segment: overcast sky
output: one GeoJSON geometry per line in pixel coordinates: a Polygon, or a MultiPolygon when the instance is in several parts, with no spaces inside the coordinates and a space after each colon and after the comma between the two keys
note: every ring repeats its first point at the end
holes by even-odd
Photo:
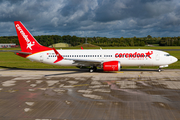
{"type": "Polygon", "coordinates": [[[0,36],[8,36],[17,35],[15,29],[13,21],[21,21],[26,27],[34,36],[41,35],[75,35],[81,37],[87,36],[88,37],[98,37],[96,36],[105,37],[114,37],[118,38],[123,37],[145,37],[150,34],[153,37],[161,37],[170,36],[168,37],[180,36],[180,0],[0,0],[0,36]]]}

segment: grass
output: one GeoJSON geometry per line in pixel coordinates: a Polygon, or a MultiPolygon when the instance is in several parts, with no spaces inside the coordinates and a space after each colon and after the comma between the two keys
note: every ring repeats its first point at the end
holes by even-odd
{"type": "MultiPolygon", "coordinates": [[[[118,47],[114,46],[116,47],[101,47],[103,49],[180,49],[180,46],[156,46],[152,47],[144,46],[140,46],[126,47],[118,47]]],[[[63,49],[81,49],[81,45],[73,47],[66,47],[62,48],[63,49]]],[[[0,48],[0,50],[22,50],[19,48],[0,48]]],[[[83,46],[84,49],[100,49],[100,47],[95,47],[93,46],[94,47],[90,46],[90,47],[83,46]]],[[[61,48],[55,48],[57,49],[61,49],[61,48]]]]}
{"type": "MultiPolygon", "coordinates": [[[[35,62],[33,62],[27,59],[20,57],[16,55],[12,52],[0,52],[0,68],[15,68],[32,69],[50,69],[67,68],[73,68],[73,69],[77,67],[69,66],[59,66],[51,65],[35,62]]],[[[166,51],[169,53],[173,56],[174,56],[179,59],[178,60],[177,62],[170,65],[169,65],[168,69],[180,69],[180,51],[166,51]]],[[[153,47],[157,49],[157,48],[170,49],[179,49],[179,47],[153,47]]],[[[20,50],[20,48],[7,48],[5,49],[0,49],[1,50],[20,50]]],[[[140,67],[143,68],[159,68],[157,67],[140,67]]],[[[122,67],[125,68],[139,68],[137,67],[122,67]]],[[[119,47],[114,47],[115,49],[119,49],[119,47]]],[[[137,47],[130,47],[134,49],[137,47]]],[[[72,50],[75,47],[71,47],[72,50]]],[[[108,49],[113,48],[111,47],[107,47],[109,48],[108,49]]],[[[126,47],[126,49],[130,49],[128,48],[126,47]]],[[[103,49],[107,49],[107,48],[103,48],[103,49]]],[[[80,49],[79,47],[78,49],[80,49]]]]}
{"type": "Polygon", "coordinates": [[[49,69],[65,68],[75,68],[77,67],[69,66],[60,66],[50,65],[42,63],[37,62],[33,62],[29,60],[18,56],[11,52],[0,52],[0,68],[13,68],[22,69],[20,68],[25,69],[25,68],[30,69],[47,69],[51,68],[49,69]]]}
{"type": "MultiPolygon", "coordinates": [[[[180,49],[180,47],[178,46],[167,46],[169,47],[165,46],[164,47],[160,46],[151,47],[145,46],[136,46],[134,47],[83,47],[83,49],[101,49],[99,48],[106,49],[160,49],[158,50],[163,49],[180,49]]],[[[77,47],[70,47],[62,48],[62,49],[76,49],[81,49],[80,45],[79,47],[75,46],[77,47]]],[[[56,49],[61,49],[60,47],[56,49]]]]}
{"type": "Polygon", "coordinates": [[[170,64],[168,68],[179,69],[180,69],[180,51],[167,51],[169,54],[177,58],[178,60],[178,61],[172,64],[170,64]]]}

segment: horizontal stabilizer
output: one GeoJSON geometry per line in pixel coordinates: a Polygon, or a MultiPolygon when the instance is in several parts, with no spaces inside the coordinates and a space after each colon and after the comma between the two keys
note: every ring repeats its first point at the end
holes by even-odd
{"type": "Polygon", "coordinates": [[[29,55],[33,53],[29,52],[24,52],[16,50],[0,50],[0,52],[14,52],[15,54],[18,53],[26,55],[29,55]]]}
{"type": "Polygon", "coordinates": [[[14,53],[18,53],[28,55],[32,54],[33,53],[27,52],[17,51],[15,52],[14,50],[14,53]]]}

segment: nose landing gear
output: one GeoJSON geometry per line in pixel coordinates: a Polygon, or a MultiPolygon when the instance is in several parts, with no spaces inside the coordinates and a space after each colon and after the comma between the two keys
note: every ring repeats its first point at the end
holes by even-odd
{"type": "Polygon", "coordinates": [[[97,67],[95,66],[94,66],[90,68],[89,71],[91,73],[97,71],[97,67]]]}
{"type": "Polygon", "coordinates": [[[161,72],[163,70],[160,68],[159,67],[158,72],[161,72]]]}

